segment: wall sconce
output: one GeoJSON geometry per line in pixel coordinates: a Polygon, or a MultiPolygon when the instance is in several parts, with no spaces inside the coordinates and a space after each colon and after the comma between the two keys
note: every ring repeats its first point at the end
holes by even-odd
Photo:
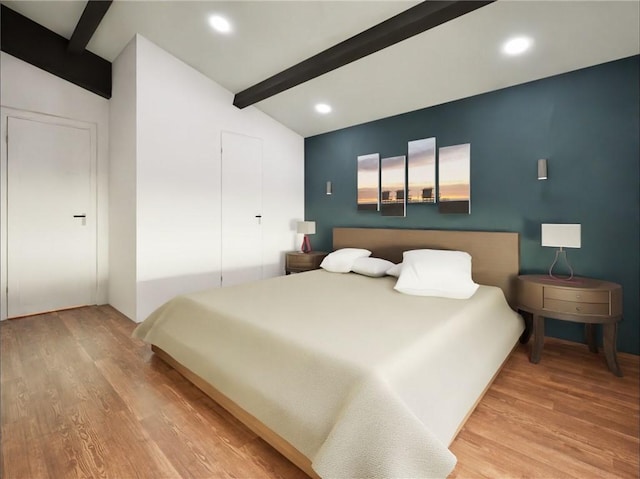
{"type": "Polygon", "coordinates": [[[326,184],[326,195],[332,195],[332,183],[331,181],[327,181],[326,184]]]}
{"type": "Polygon", "coordinates": [[[537,165],[538,180],[545,180],[548,178],[547,173],[547,160],[545,159],[539,159],[537,165]]]}

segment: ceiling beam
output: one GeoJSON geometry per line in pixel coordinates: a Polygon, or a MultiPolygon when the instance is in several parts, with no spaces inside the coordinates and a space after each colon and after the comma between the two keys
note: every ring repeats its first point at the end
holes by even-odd
{"type": "Polygon", "coordinates": [[[272,96],[397,43],[491,3],[496,0],[473,1],[425,1],[336,45],[236,94],[233,103],[237,108],[244,108],[272,96]]]}
{"type": "Polygon", "coordinates": [[[88,0],[84,10],[69,41],[67,49],[72,53],[79,53],[85,50],[85,49],[98,27],[104,16],[110,7],[113,0],[88,0]]]}
{"type": "Polygon", "coordinates": [[[111,72],[112,66],[110,62],[86,50],[76,54],[72,54],[67,51],[68,40],[24,16],[1,4],[0,19],[0,47],[2,51],[99,95],[107,99],[111,98],[112,83],[111,72]]]}

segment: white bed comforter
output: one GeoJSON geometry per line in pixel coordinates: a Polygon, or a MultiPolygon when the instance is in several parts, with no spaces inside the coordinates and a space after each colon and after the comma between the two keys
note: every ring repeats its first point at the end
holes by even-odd
{"type": "Polygon", "coordinates": [[[393,290],[395,278],[371,278],[350,273],[339,274],[316,271],[176,297],[157,310],[134,331],[135,336],[158,346],[283,437],[312,461],[312,467],[322,478],[431,478],[448,476],[457,461],[447,447],[464,418],[513,347],[523,329],[522,319],[508,307],[501,289],[482,285],[470,300],[407,296],[393,290]]]}

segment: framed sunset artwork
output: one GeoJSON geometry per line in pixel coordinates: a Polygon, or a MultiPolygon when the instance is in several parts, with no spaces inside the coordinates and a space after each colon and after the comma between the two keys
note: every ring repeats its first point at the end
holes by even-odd
{"type": "Polygon", "coordinates": [[[470,143],[439,148],[438,169],[438,187],[439,213],[445,213],[470,214],[471,210],[470,194],[471,190],[470,181],[470,143]]]}

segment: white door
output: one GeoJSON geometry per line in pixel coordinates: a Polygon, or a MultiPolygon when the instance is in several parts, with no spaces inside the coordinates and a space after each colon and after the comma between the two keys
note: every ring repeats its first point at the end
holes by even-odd
{"type": "Polygon", "coordinates": [[[7,157],[8,189],[7,272],[8,288],[7,295],[8,317],[15,317],[94,303],[96,283],[95,206],[92,201],[91,158],[91,130],[53,123],[8,117],[7,157]]]}
{"type": "Polygon", "coordinates": [[[221,265],[222,287],[262,279],[262,140],[229,132],[222,132],[221,139],[222,155],[221,184],[221,198],[222,208],[221,212],[222,246],[221,265]]]}

